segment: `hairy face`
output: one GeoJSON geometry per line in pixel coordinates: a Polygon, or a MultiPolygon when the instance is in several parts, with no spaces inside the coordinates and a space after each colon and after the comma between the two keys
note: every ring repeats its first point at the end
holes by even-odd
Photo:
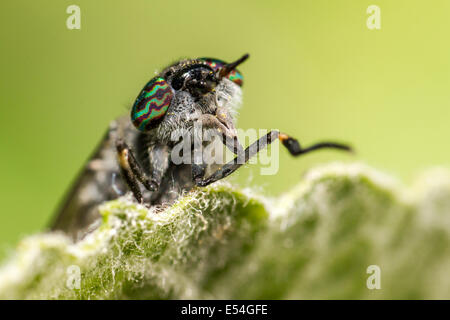
{"type": "Polygon", "coordinates": [[[233,118],[241,101],[243,77],[236,67],[247,59],[249,55],[245,55],[230,64],[221,60],[212,58],[205,58],[181,60],[166,68],[159,74],[148,82],[141,91],[136,100],[131,111],[131,120],[135,127],[140,131],[148,135],[152,140],[170,144],[172,133],[177,130],[191,130],[198,119],[200,123],[214,126],[218,132],[234,129],[233,118]]]}
{"type": "Polygon", "coordinates": [[[216,115],[217,109],[226,110],[233,118],[241,104],[242,98],[242,88],[228,79],[224,78],[216,85],[215,90],[205,94],[200,97],[196,97],[187,91],[179,91],[175,93],[173,100],[163,120],[159,125],[155,133],[155,138],[161,141],[170,141],[170,136],[173,131],[181,129],[185,129],[191,131],[196,121],[204,114],[216,115]]]}

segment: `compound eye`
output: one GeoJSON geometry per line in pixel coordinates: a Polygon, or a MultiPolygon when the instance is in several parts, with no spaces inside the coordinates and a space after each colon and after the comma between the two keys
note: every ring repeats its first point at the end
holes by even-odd
{"type": "Polygon", "coordinates": [[[240,86],[244,85],[243,84],[243,77],[241,73],[236,70],[234,70],[229,73],[228,78],[229,79],[233,82],[240,86]]]}
{"type": "Polygon", "coordinates": [[[146,84],[137,98],[132,108],[131,115],[131,119],[135,127],[140,131],[145,132],[157,127],[164,117],[170,105],[174,94],[171,87],[163,77],[155,77],[146,84]]]}
{"type": "MultiPolygon", "coordinates": [[[[218,59],[210,58],[200,58],[199,60],[203,61],[208,65],[215,71],[227,64],[223,61],[218,59]]],[[[227,78],[238,85],[241,86],[243,85],[243,75],[237,70],[233,70],[228,74],[227,78]]]]}

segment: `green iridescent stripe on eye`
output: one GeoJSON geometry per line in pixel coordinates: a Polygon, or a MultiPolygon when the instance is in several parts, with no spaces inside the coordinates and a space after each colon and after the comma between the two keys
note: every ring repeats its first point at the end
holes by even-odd
{"type": "MultiPolygon", "coordinates": [[[[155,121],[155,120],[159,119],[163,116],[164,116],[167,111],[169,106],[164,103],[164,101],[156,101],[150,100],[152,101],[149,101],[146,108],[148,108],[151,110],[149,114],[145,114],[145,119],[141,121],[141,122],[138,129],[142,131],[146,131],[155,121]],[[150,107],[151,103],[155,103],[155,104],[159,103],[164,106],[159,110],[153,107],[154,106],[150,107]]],[[[168,99],[169,92],[165,94],[164,99],[168,99]]]]}
{"type": "Polygon", "coordinates": [[[152,111],[151,107],[153,102],[155,106],[160,106],[164,104],[165,102],[167,92],[162,99],[155,97],[153,97],[158,90],[165,90],[167,86],[155,85],[151,92],[148,92],[142,97],[148,101],[145,105],[145,108],[140,111],[133,114],[134,118],[138,118],[152,111]]]}
{"type": "Polygon", "coordinates": [[[162,89],[166,89],[168,86],[167,82],[162,78],[157,78],[160,79],[152,83],[150,90],[152,91],[146,91],[144,97],[145,98],[150,96],[156,93],[157,90],[162,89]]]}
{"type": "Polygon", "coordinates": [[[228,77],[230,80],[239,85],[242,86],[243,82],[243,75],[235,70],[231,72],[228,77]]]}
{"type": "Polygon", "coordinates": [[[156,77],[147,84],[141,92],[132,108],[131,115],[131,119],[136,128],[142,131],[147,131],[157,126],[162,120],[170,105],[173,95],[172,87],[161,77],[156,77]]]}

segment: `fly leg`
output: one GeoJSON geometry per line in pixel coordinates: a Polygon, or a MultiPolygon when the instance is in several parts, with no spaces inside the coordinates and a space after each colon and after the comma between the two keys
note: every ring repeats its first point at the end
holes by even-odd
{"type": "Polygon", "coordinates": [[[223,144],[231,151],[236,154],[243,153],[243,146],[239,143],[236,131],[231,117],[227,111],[222,109],[223,108],[218,108],[216,115],[209,114],[205,114],[201,116],[200,121],[203,129],[209,129],[213,130],[215,134],[219,136],[222,140],[223,144]]]}
{"type": "MultiPolygon", "coordinates": [[[[340,149],[346,151],[352,151],[349,146],[341,144],[329,142],[318,143],[307,148],[302,148],[297,140],[287,135],[275,130],[273,130],[249,146],[243,153],[239,153],[237,157],[220,168],[207,178],[198,178],[194,180],[197,186],[205,186],[222,179],[226,177],[235,171],[248,161],[248,160],[274,141],[278,138],[293,156],[299,156],[315,150],[326,148],[340,149]]],[[[200,172],[199,168],[195,168],[195,170],[200,172]]],[[[194,164],[193,166],[193,173],[194,171],[194,164]]]]}
{"type": "Polygon", "coordinates": [[[119,166],[123,177],[126,183],[132,192],[134,196],[139,203],[143,203],[143,198],[142,193],[139,186],[139,181],[148,191],[153,191],[157,190],[158,186],[157,182],[147,176],[142,168],[136,160],[131,149],[128,146],[123,140],[119,139],[116,143],[116,147],[118,154],[119,166]]]}
{"type": "MultiPolygon", "coordinates": [[[[214,134],[218,136],[226,147],[236,155],[244,153],[244,150],[238,139],[232,119],[228,112],[224,109],[218,108],[216,115],[208,114],[203,114],[199,120],[203,129],[207,129],[212,130],[214,134]]],[[[194,143],[194,156],[192,166],[192,176],[193,180],[197,185],[201,185],[205,175],[208,165],[204,161],[202,153],[202,144],[198,145],[194,143]]]]}
{"type": "Polygon", "coordinates": [[[147,151],[149,157],[150,171],[152,180],[155,185],[155,190],[149,190],[154,191],[158,189],[167,170],[169,166],[170,153],[169,149],[167,145],[159,144],[153,144],[148,147],[147,151]]]}

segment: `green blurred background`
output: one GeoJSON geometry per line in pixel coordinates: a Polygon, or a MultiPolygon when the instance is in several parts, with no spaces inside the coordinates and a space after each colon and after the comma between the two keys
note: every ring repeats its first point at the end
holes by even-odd
{"type": "Polygon", "coordinates": [[[282,149],[278,175],[261,177],[257,166],[247,166],[231,177],[232,182],[256,186],[266,194],[277,195],[299,181],[303,172],[314,165],[329,161],[364,161],[409,182],[418,171],[434,165],[449,166],[450,44],[448,40],[450,1],[383,1],[261,1],[110,1],[103,0],[17,1],[7,0],[0,4],[1,74],[0,116],[1,169],[0,190],[1,198],[0,247],[2,254],[22,236],[40,230],[47,225],[59,201],[103,134],[110,120],[127,112],[138,92],[155,71],[181,57],[212,56],[231,61],[248,51],[252,58],[240,68],[244,75],[244,106],[241,110],[238,124],[239,128],[277,128],[299,138],[305,144],[329,138],[353,143],[358,155],[351,157],[337,152],[323,151],[297,159],[290,158],[282,149]],[[81,30],[68,30],[66,9],[71,3],[81,7],[81,30]],[[381,7],[381,30],[368,30],[366,9],[371,3],[381,7]]]}

